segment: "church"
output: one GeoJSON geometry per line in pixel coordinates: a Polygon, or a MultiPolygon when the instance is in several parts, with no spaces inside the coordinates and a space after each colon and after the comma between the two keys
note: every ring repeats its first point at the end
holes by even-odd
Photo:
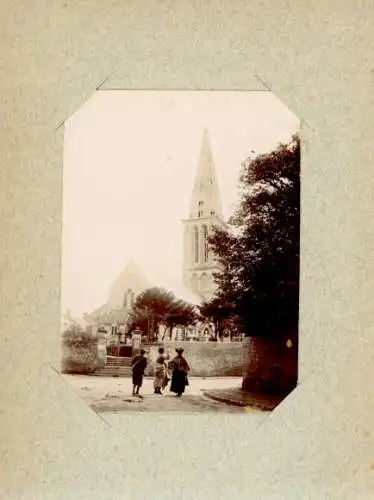
{"type": "Polygon", "coordinates": [[[218,183],[210,140],[207,128],[203,133],[201,147],[190,201],[189,214],[188,218],[182,220],[183,228],[183,258],[182,281],[171,281],[162,276],[152,276],[140,269],[134,259],[130,261],[109,288],[108,300],[105,304],[89,314],[85,315],[85,319],[92,323],[101,324],[118,324],[125,323],[137,296],[143,291],[152,287],[161,287],[170,290],[179,298],[197,306],[204,301],[209,301],[213,296],[216,288],[213,275],[219,268],[215,258],[208,245],[208,238],[213,226],[224,226],[221,201],[218,183]]]}

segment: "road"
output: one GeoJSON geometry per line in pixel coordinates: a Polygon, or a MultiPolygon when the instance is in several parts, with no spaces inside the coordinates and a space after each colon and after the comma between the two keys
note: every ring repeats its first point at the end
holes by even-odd
{"type": "Polygon", "coordinates": [[[203,396],[203,391],[209,389],[240,387],[242,379],[235,377],[213,378],[189,378],[190,384],[186,389],[186,393],[180,398],[167,391],[162,395],[153,395],[153,379],[145,378],[140,392],[143,398],[132,396],[131,378],[100,377],[79,375],[70,375],[64,374],[64,378],[85,401],[98,413],[139,412],[184,413],[204,413],[209,412],[222,413],[242,413],[246,411],[241,407],[215,402],[203,396]]]}

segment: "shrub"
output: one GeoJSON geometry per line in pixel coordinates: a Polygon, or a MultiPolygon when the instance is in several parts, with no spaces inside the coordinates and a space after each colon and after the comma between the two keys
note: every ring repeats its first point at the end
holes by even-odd
{"type": "Polygon", "coordinates": [[[98,361],[97,346],[97,339],[90,334],[90,333],[83,330],[76,324],[72,324],[62,333],[62,347],[63,353],[61,365],[62,373],[72,373],[89,374],[94,372],[97,366],[98,361]]]}

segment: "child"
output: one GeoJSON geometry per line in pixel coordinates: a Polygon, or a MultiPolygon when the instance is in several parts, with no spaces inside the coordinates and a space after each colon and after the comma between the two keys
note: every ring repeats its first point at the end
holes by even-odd
{"type": "Polygon", "coordinates": [[[145,356],[145,350],[141,348],[140,354],[135,356],[132,361],[132,374],[133,390],[132,395],[139,395],[139,390],[142,385],[144,373],[145,369],[147,365],[147,360],[145,356]]]}
{"type": "Polygon", "coordinates": [[[169,380],[166,363],[166,360],[169,359],[169,355],[164,354],[165,351],[163,347],[160,347],[158,350],[159,355],[156,361],[154,379],[154,394],[162,394],[162,392],[167,386],[169,380]]]}

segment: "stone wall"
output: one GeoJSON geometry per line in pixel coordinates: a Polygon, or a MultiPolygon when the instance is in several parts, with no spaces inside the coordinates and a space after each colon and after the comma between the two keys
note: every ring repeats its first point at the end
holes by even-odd
{"type": "MultiPolygon", "coordinates": [[[[170,354],[170,359],[176,355],[175,348],[179,346],[184,348],[184,356],[187,360],[191,368],[190,376],[218,377],[223,376],[242,376],[246,359],[244,355],[243,345],[240,343],[234,343],[200,342],[166,342],[162,345],[165,347],[165,352],[170,354]]],[[[154,345],[144,347],[148,354],[149,361],[146,375],[153,375],[154,365],[156,359],[158,355],[158,349],[160,346],[154,345]]]]}

